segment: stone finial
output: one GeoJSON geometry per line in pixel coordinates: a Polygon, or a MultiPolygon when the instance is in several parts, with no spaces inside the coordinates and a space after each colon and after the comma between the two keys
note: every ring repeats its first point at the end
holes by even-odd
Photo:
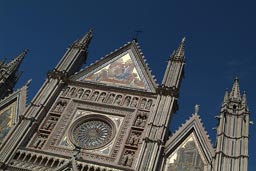
{"type": "Polygon", "coordinates": [[[198,114],[199,112],[200,105],[196,104],[195,106],[195,110],[194,114],[198,114]]]}

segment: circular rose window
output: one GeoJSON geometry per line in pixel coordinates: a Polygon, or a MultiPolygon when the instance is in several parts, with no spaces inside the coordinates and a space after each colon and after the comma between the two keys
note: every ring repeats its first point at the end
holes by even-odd
{"type": "Polygon", "coordinates": [[[102,147],[108,144],[113,138],[115,129],[114,128],[114,123],[108,118],[104,116],[98,115],[88,115],[90,116],[85,116],[77,119],[72,125],[70,129],[70,138],[72,143],[82,148],[89,149],[94,149],[102,147]]]}

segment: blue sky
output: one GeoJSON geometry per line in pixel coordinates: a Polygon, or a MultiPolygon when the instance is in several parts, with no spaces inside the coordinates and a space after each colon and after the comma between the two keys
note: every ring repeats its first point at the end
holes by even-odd
{"type": "MultiPolygon", "coordinates": [[[[133,38],[135,29],[144,31],[138,37],[138,41],[152,71],[160,84],[162,79],[167,60],[173,50],[177,48],[181,40],[185,36],[187,40],[186,45],[186,59],[185,78],[182,83],[179,101],[180,109],[175,115],[171,129],[173,131],[193,113],[195,104],[200,104],[200,115],[214,145],[215,139],[215,131],[211,129],[217,125],[217,121],[213,117],[219,113],[224,94],[226,88],[231,89],[234,78],[238,75],[241,90],[247,92],[248,102],[251,114],[251,120],[256,121],[256,89],[256,83],[254,74],[256,73],[256,46],[255,42],[256,36],[255,8],[256,2],[249,0],[240,1],[236,0],[222,0],[208,1],[202,0],[184,1],[180,0],[164,1],[141,0],[119,1],[115,0],[103,1],[96,0],[88,2],[80,0],[72,1],[63,0],[59,1],[42,0],[38,1],[29,0],[23,1],[9,1],[0,1],[0,58],[8,57],[9,61],[26,48],[30,50],[21,67],[24,72],[16,88],[23,86],[28,79],[33,78],[29,91],[29,99],[30,101],[45,80],[47,71],[52,70],[65,52],[67,47],[74,41],[79,38],[92,27],[94,28],[94,36],[89,49],[87,65],[126,43],[133,38]]],[[[255,143],[256,145],[255,125],[251,125],[250,130],[250,152],[249,171],[256,167],[255,143]]]]}

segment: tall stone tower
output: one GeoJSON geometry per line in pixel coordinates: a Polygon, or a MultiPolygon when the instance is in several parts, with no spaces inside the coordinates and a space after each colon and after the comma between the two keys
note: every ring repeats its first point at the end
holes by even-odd
{"type": "Polygon", "coordinates": [[[221,107],[221,111],[219,117],[219,123],[217,131],[217,144],[215,158],[215,164],[214,171],[246,171],[248,166],[248,148],[249,126],[249,112],[246,100],[246,96],[245,92],[241,97],[238,79],[236,78],[233,85],[231,92],[226,91],[223,103],[221,107]]]}

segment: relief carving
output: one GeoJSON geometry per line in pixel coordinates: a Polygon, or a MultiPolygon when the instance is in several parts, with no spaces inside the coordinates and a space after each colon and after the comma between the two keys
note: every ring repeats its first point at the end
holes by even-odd
{"type": "Polygon", "coordinates": [[[49,118],[45,123],[43,127],[44,130],[51,130],[49,131],[53,130],[54,126],[55,126],[57,121],[58,121],[58,118],[53,116],[50,116],[49,118]]]}
{"type": "Polygon", "coordinates": [[[131,99],[130,95],[129,97],[128,95],[125,99],[124,104],[124,106],[129,106],[131,99]]]}
{"type": "Polygon", "coordinates": [[[77,92],[77,93],[76,97],[79,98],[81,98],[83,94],[84,91],[81,87],[77,92]]]}
{"type": "Polygon", "coordinates": [[[121,164],[125,166],[131,167],[132,165],[132,164],[134,157],[134,152],[133,151],[129,151],[127,150],[124,154],[121,160],[121,164]]]}
{"type": "Polygon", "coordinates": [[[135,96],[132,100],[131,105],[131,107],[136,107],[138,102],[138,98],[136,97],[135,96]]]}
{"type": "Polygon", "coordinates": [[[131,145],[136,145],[137,146],[139,142],[140,138],[140,133],[136,132],[132,132],[129,138],[127,143],[131,145]]]}
{"type": "Polygon", "coordinates": [[[104,92],[102,92],[99,97],[98,100],[98,102],[104,102],[104,101],[106,97],[106,93],[104,92]]]}
{"type": "Polygon", "coordinates": [[[68,94],[69,97],[74,97],[75,95],[76,88],[74,87],[72,88],[71,89],[68,94]]]}
{"type": "Polygon", "coordinates": [[[91,97],[90,100],[95,101],[96,101],[99,95],[99,92],[97,91],[95,91],[91,97]]]}
{"type": "Polygon", "coordinates": [[[151,106],[152,106],[153,100],[151,99],[149,99],[145,108],[146,110],[150,110],[151,106]]]}
{"type": "Polygon", "coordinates": [[[112,104],[114,100],[115,94],[110,94],[108,99],[107,102],[108,104],[112,104]]]}
{"type": "Polygon", "coordinates": [[[143,109],[145,108],[147,101],[147,99],[143,98],[141,101],[140,108],[143,109]]]}
{"type": "Polygon", "coordinates": [[[147,113],[145,112],[139,111],[137,117],[135,121],[135,124],[134,125],[138,127],[145,127],[147,119],[147,113]]]}
{"type": "Polygon", "coordinates": [[[114,104],[116,105],[120,105],[122,101],[122,95],[118,95],[115,99],[114,104]]]}
{"type": "Polygon", "coordinates": [[[63,100],[60,100],[56,105],[54,109],[54,112],[58,112],[59,113],[63,112],[63,111],[65,108],[67,104],[67,102],[63,100]]]}
{"type": "Polygon", "coordinates": [[[37,148],[41,149],[45,143],[47,138],[47,135],[41,134],[39,134],[36,138],[36,139],[33,144],[32,146],[35,148],[37,148]]]}
{"type": "Polygon", "coordinates": [[[89,95],[90,97],[91,90],[86,90],[82,98],[82,99],[86,99],[84,100],[88,99],[89,95]]]}
{"type": "Polygon", "coordinates": [[[70,89],[70,87],[66,87],[64,90],[62,95],[65,96],[67,95],[70,89]]]}

